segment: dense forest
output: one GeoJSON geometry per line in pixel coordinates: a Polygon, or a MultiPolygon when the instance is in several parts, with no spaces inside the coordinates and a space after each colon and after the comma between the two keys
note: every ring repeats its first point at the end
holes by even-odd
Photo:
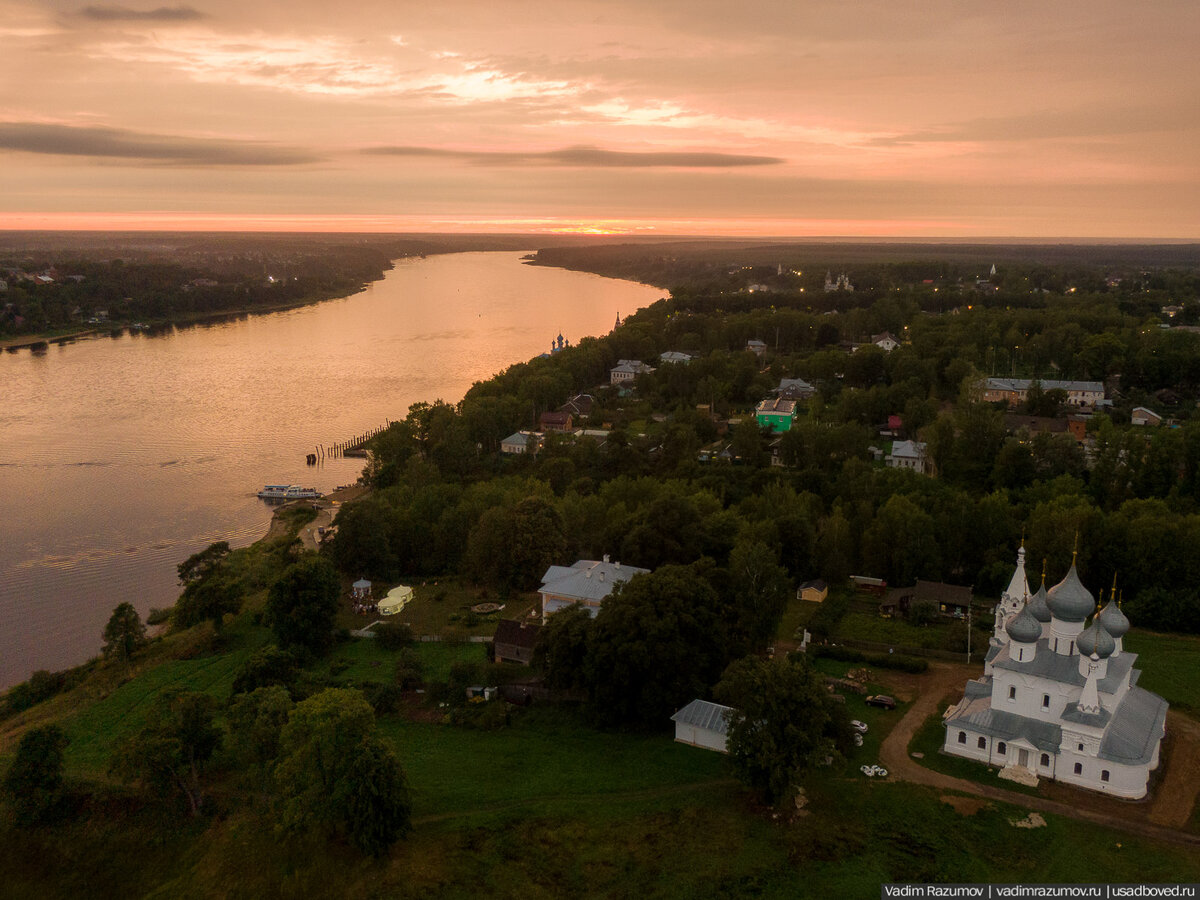
{"type": "MultiPolygon", "coordinates": [[[[1023,540],[1032,581],[1061,578],[1078,550],[1079,573],[1092,589],[1115,584],[1135,628],[1200,632],[1200,429],[1200,333],[1190,325],[1200,304],[1194,267],[1049,270],[1038,288],[1035,267],[973,265],[931,276],[924,264],[840,263],[856,291],[810,288],[798,262],[766,264],[726,251],[688,267],[669,297],[631,316],[611,333],[514,366],[471,388],[460,403],[421,402],[371,440],[363,496],[340,506],[333,539],[314,552],[299,537],[318,513],[307,501],[280,509],[270,535],[246,549],[219,542],[179,563],[180,600],[149,618],[164,630],[151,635],[130,602],[118,605],[103,632],[103,657],[64,673],[37,672],[0,702],[0,862],[14,896],[461,896],[467,893],[574,895],[794,895],[799,874],[830,896],[856,896],[863,881],[1014,881],[1050,871],[1056,879],[1161,880],[1191,877],[1190,841],[1183,849],[1049,814],[1047,833],[1017,831],[1007,805],[960,810],[900,779],[866,783],[863,773],[903,711],[871,708],[857,692],[829,692],[869,664],[870,689],[909,700],[900,681],[930,668],[926,658],[825,645],[787,654],[797,606],[814,637],[842,641],[841,620],[876,621],[875,601],[852,599],[844,585],[852,572],[903,586],[922,578],[972,586],[982,602],[1006,586],[1023,540]],[[605,557],[648,570],[615,587],[593,619],[582,606],[557,612],[539,632],[531,669],[486,658],[482,644],[463,641],[466,615],[487,635],[486,615],[523,616],[547,566],[605,557]],[[367,576],[383,587],[405,580],[449,623],[429,641],[408,626],[376,621],[373,641],[350,635],[365,622],[346,602],[352,580],[367,576]],[[708,697],[732,706],[728,757],[671,742],[664,732],[682,704],[708,697]],[[1108,402],[1087,413],[1036,382],[1018,409],[982,400],[990,374],[1102,381],[1108,402]],[[784,433],[760,428],[753,409],[788,377],[811,384],[784,433]],[[927,445],[930,472],[887,467],[884,448],[904,437],[927,445]],[[836,588],[821,605],[792,600],[798,582],[822,577],[836,588]],[[529,709],[486,695],[533,682],[540,697],[529,709]],[[642,360],[649,370],[614,386],[609,372],[621,360],[642,360]],[[568,430],[539,432],[544,412],[571,411],[568,430]],[[1158,427],[1132,424],[1136,406],[1162,415],[1158,427]],[[1087,855],[1118,836],[1129,852],[1087,855]],[[503,452],[517,430],[531,432],[520,452],[503,452]],[[873,341],[884,331],[898,339],[889,353],[873,341]]],[[[191,271],[178,261],[95,264],[173,282],[191,271]]],[[[956,655],[970,644],[970,623],[937,626],[956,655]]],[[[1175,708],[1194,707],[1194,678],[1170,682],[1175,708]]],[[[935,710],[915,742],[943,727],[935,710]]],[[[976,616],[976,649],[992,623],[976,616]]],[[[343,256],[369,265],[373,251],[343,256]]]]}
{"type": "MultiPolygon", "coordinates": [[[[1200,376],[1200,333],[1184,325],[1200,312],[1200,279],[1195,268],[1116,270],[1110,266],[1022,264],[990,274],[986,265],[873,263],[848,268],[855,292],[800,289],[788,261],[757,267],[732,257],[692,267],[688,282],[608,335],[510,369],[472,388],[459,405],[420,404],[376,440],[367,477],[375,493],[343,512],[334,554],[344,571],[385,577],[466,572],[501,589],[529,588],[549,561],[602,555],[647,568],[706,559],[734,585],[747,582],[729,569],[732,560],[765,554],[794,581],[869,573],[898,586],[923,578],[972,585],[981,596],[998,595],[1023,534],[1036,572],[1045,557],[1050,580],[1062,577],[1078,540],[1081,572],[1095,586],[1117,581],[1136,623],[1155,628],[1200,631],[1200,560],[1178,550],[1200,537],[1200,422],[1195,415],[1200,376]],[[1089,418],[1082,442],[1064,431],[1031,433],[1000,405],[982,402],[982,380],[990,374],[1103,381],[1112,403],[1089,418]],[[503,456],[500,440],[583,392],[595,403],[575,424],[608,432],[602,439],[548,433],[537,455],[503,456]],[[788,431],[774,436],[757,426],[751,410],[785,378],[804,378],[816,387],[788,431]],[[893,436],[924,440],[937,477],[886,468],[879,460],[890,416],[903,423],[893,436]],[[608,384],[608,370],[623,358],[658,365],[624,391],[608,384]],[[1130,410],[1145,404],[1164,417],[1163,428],[1131,427],[1130,410]],[[887,330],[901,341],[890,354],[869,343],[871,336],[887,330]],[[689,364],[656,364],[664,350],[689,353],[689,364]],[[723,461],[700,462],[702,448],[727,447],[723,461]],[[755,338],[768,346],[762,357],[745,348],[755,338]],[[954,273],[980,270],[978,281],[954,273]]],[[[1071,412],[1057,393],[1033,391],[1021,412],[1062,420],[1071,412]]]]}

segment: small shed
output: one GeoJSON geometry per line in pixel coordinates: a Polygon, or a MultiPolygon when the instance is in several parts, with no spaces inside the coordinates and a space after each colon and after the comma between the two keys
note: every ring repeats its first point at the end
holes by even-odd
{"type": "Polygon", "coordinates": [[[356,600],[365,600],[370,598],[371,594],[372,583],[368,580],[364,579],[359,579],[352,584],[352,598],[356,600]]]}
{"type": "Polygon", "coordinates": [[[385,598],[378,603],[378,614],[383,615],[393,615],[403,610],[413,597],[413,588],[401,585],[390,590],[385,598]]]}
{"type": "Polygon", "coordinates": [[[825,581],[818,579],[805,582],[799,586],[797,593],[798,598],[805,601],[822,603],[828,594],[828,586],[825,581]]]}
{"type": "Polygon", "coordinates": [[[541,625],[506,619],[502,619],[498,622],[493,642],[495,662],[510,662],[525,665],[531,665],[534,647],[541,629],[541,625]]]}
{"type": "Polygon", "coordinates": [[[724,753],[727,749],[729,715],[734,712],[733,708],[702,700],[696,699],[670,717],[675,723],[675,741],[724,753]]]}

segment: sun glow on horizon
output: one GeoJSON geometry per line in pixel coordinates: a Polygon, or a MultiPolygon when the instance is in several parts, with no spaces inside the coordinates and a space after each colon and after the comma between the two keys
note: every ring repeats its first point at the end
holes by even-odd
{"type": "Polygon", "coordinates": [[[762,237],[969,237],[979,234],[967,222],[891,219],[803,219],[751,218],[575,219],[551,217],[445,217],[349,215],[228,214],[199,212],[148,211],[115,213],[13,213],[0,220],[0,231],[48,230],[53,231],[155,231],[408,233],[512,233],[613,236],[630,235],[762,237]]]}

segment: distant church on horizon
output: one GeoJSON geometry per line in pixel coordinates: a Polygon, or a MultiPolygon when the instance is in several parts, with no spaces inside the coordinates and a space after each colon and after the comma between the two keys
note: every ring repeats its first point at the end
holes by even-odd
{"type": "Polygon", "coordinates": [[[1124,651],[1123,640],[1131,625],[1113,596],[1101,610],[1078,576],[1074,559],[1065,579],[1047,591],[1044,574],[1039,590],[1031,596],[1025,570],[1025,549],[1021,545],[1014,574],[995,611],[995,624],[981,678],[968,681],[963,699],[944,712],[945,752],[1002,768],[1018,782],[1042,777],[1129,799],[1145,797],[1150,773],[1158,766],[1168,704],[1163,698],[1137,686],[1141,671],[1134,667],[1138,655],[1124,651]]]}

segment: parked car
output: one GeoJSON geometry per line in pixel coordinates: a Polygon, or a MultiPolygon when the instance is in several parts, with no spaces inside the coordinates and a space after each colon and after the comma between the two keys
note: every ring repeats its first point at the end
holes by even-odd
{"type": "Polygon", "coordinates": [[[860,734],[865,734],[868,730],[867,724],[859,720],[851,720],[850,725],[854,730],[860,734]]]}
{"type": "Polygon", "coordinates": [[[893,697],[885,695],[872,695],[865,698],[865,703],[869,705],[890,710],[894,710],[897,706],[897,702],[893,697]]]}

